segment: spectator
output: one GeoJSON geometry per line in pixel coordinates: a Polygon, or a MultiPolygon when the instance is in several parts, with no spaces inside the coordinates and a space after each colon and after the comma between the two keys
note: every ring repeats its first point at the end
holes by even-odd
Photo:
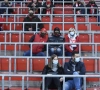
{"type": "MultiPolygon", "coordinates": [[[[48,35],[45,28],[42,28],[40,32],[41,33],[38,33],[32,36],[30,40],[28,41],[31,42],[36,42],[43,43],[48,41],[48,35]]],[[[32,47],[32,56],[45,56],[44,51],[43,53],[44,47],[46,45],[42,44],[33,44],[32,47]]],[[[23,55],[24,56],[30,56],[31,54],[31,50],[26,51],[23,55]]],[[[30,47],[30,49],[31,49],[31,48],[30,47]]]]}
{"type": "MultiPolygon", "coordinates": [[[[9,0],[3,0],[5,1],[1,3],[1,7],[11,7],[13,6],[7,1],[9,0]]],[[[3,14],[5,14],[7,9],[7,8],[3,9],[0,10],[1,12],[0,13],[3,14]]],[[[10,14],[14,12],[13,9],[8,9],[8,14],[10,14]]]]}
{"type": "MultiPolygon", "coordinates": [[[[37,25],[37,29],[36,27],[36,23],[30,24],[26,24],[28,23],[24,24],[24,27],[25,31],[36,31],[36,29],[40,30],[41,29],[45,26],[41,23],[40,25],[40,23],[37,25]]],[[[33,11],[31,10],[29,10],[29,15],[26,17],[25,17],[23,22],[40,22],[42,21],[36,16],[35,16],[33,11]]]]}
{"type": "MultiPolygon", "coordinates": [[[[44,74],[49,75],[57,75],[61,74],[59,75],[64,74],[64,72],[63,68],[59,63],[57,55],[53,54],[50,59],[50,60],[49,64],[45,66],[42,72],[43,75],[46,75],[44,74]]],[[[49,77],[45,78],[45,89],[43,90],[48,90],[48,88],[51,89],[57,89],[58,87],[58,90],[61,90],[62,84],[62,78],[54,77],[49,77]]],[[[41,87],[42,89],[42,84],[41,87]]]]}
{"type": "MultiPolygon", "coordinates": [[[[49,37],[48,42],[56,43],[60,42],[64,42],[64,39],[61,35],[60,30],[57,26],[54,30],[54,32],[50,38],[49,37]]],[[[54,54],[56,54],[58,56],[62,56],[63,52],[63,45],[55,44],[57,45],[49,45],[49,54],[50,56],[54,54]]]]}
{"type": "Polygon", "coordinates": [[[38,8],[42,7],[41,3],[38,2],[38,0],[32,0],[28,5],[28,6],[30,9],[35,8],[37,8],[37,14],[40,14],[40,9],[38,8]]]}
{"type": "MultiPolygon", "coordinates": [[[[85,66],[83,62],[81,62],[79,54],[80,53],[74,52],[72,54],[71,60],[70,58],[69,62],[65,62],[64,67],[64,73],[67,75],[85,75],[86,71],[85,66]]],[[[77,77],[78,78],[74,77],[73,78],[69,77],[67,78],[66,76],[65,83],[65,90],[75,90],[73,89],[77,90],[81,90],[81,87],[83,83],[83,78],[77,77]]]]}
{"type": "Polygon", "coordinates": [[[54,6],[51,0],[46,0],[46,1],[43,5],[44,8],[42,12],[44,14],[51,14],[52,13],[52,9],[50,8],[54,7],[54,6]]]}
{"type": "Polygon", "coordinates": [[[98,14],[98,7],[95,2],[94,0],[90,0],[88,4],[85,6],[88,7],[87,12],[87,14],[98,14]]]}
{"type": "Polygon", "coordinates": [[[69,34],[65,36],[65,42],[69,43],[71,44],[67,45],[69,44],[65,45],[65,51],[66,49],[65,55],[67,56],[71,56],[73,51],[77,51],[78,53],[79,49],[79,45],[74,44],[79,42],[79,37],[76,32],[74,28],[70,28],[68,33],[69,34]]]}
{"type": "Polygon", "coordinates": [[[81,1],[77,0],[74,4],[73,7],[79,7],[75,9],[75,13],[78,14],[85,14],[85,9],[84,7],[83,9],[84,5],[81,1]]]}
{"type": "MultiPolygon", "coordinates": [[[[0,24],[0,31],[2,31],[3,24],[1,23],[0,24]]],[[[0,22],[5,22],[4,21],[4,20],[1,16],[0,18],[0,22]]]]}

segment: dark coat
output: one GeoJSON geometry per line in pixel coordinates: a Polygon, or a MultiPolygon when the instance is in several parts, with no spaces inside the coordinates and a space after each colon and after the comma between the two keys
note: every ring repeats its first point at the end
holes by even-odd
{"type": "MultiPolygon", "coordinates": [[[[53,33],[51,37],[49,37],[48,42],[54,43],[63,42],[65,41],[63,37],[61,36],[55,36],[53,33]]],[[[52,48],[57,47],[62,48],[64,46],[62,45],[49,45],[49,48],[52,48]]]]}
{"type": "MultiPolygon", "coordinates": [[[[49,72],[53,72],[51,68],[47,65],[46,65],[43,70],[42,73],[44,75],[48,74],[49,72]]],[[[63,67],[59,67],[59,65],[57,71],[59,75],[63,75],[64,74],[64,70],[63,67]]],[[[55,89],[56,88],[53,82],[52,82],[49,87],[49,89],[55,89]]],[[[61,81],[61,87],[63,83],[61,81]]],[[[40,88],[41,90],[42,88],[42,84],[40,88]]]]}
{"type": "MultiPolygon", "coordinates": [[[[64,73],[67,75],[73,75],[73,71],[74,73],[73,68],[73,66],[72,65],[73,63],[70,58],[69,62],[65,62],[64,67],[64,73]],[[69,70],[70,70],[70,71],[69,72],[69,70]]],[[[86,71],[86,70],[85,66],[83,62],[79,61],[77,64],[76,62],[75,71],[79,71],[80,73],[78,74],[82,75],[85,75],[86,71]]],[[[72,80],[74,78],[66,78],[66,82],[68,80],[72,80]]]]}
{"type": "MultiPolygon", "coordinates": [[[[33,18],[31,18],[28,16],[26,17],[25,17],[23,22],[41,22],[41,21],[37,16],[33,16],[33,18]]],[[[26,24],[28,23],[24,24],[25,29],[27,32],[29,27],[30,29],[32,27],[33,30],[36,30],[36,24],[35,23],[31,24],[26,24]]],[[[41,29],[45,26],[41,23],[39,25],[38,23],[38,28],[41,29]]]]}
{"type": "MultiPolygon", "coordinates": [[[[95,9],[94,14],[98,14],[98,7],[95,3],[94,5],[95,9]]],[[[87,14],[91,14],[90,11],[92,9],[87,9],[87,14]]],[[[89,8],[90,6],[91,8],[91,4],[89,3],[85,6],[89,8]]]]}

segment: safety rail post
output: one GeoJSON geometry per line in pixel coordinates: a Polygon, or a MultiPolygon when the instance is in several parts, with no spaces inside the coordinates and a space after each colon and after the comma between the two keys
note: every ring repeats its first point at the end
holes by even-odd
{"type": "Polygon", "coordinates": [[[24,90],[24,76],[22,76],[22,90],[24,90]]]}
{"type": "Polygon", "coordinates": [[[43,84],[42,85],[42,90],[45,90],[45,77],[42,77],[43,84]]]}
{"type": "Polygon", "coordinates": [[[16,58],[14,58],[14,73],[15,75],[17,71],[16,68],[16,58]]]}
{"type": "Polygon", "coordinates": [[[4,76],[2,74],[2,90],[4,90],[4,76]]]}
{"type": "MultiPolygon", "coordinates": [[[[11,73],[12,67],[11,69],[12,65],[12,60],[13,59],[9,58],[9,74],[11,74],[11,73]]],[[[11,86],[11,77],[9,77],[9,89],[11,86]]]]}
{"type": "Polygon", "coordinates": [[[65,76],[61,77],[63,78],[63,90],[65,90],[65,76]]]}

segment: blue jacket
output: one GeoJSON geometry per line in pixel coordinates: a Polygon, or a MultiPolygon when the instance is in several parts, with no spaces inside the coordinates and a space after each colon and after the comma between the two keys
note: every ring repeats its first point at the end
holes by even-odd
{"type": "MultiPolygon", "coordinates": [[[[72,66],[73,63],[71,59],[70,59],[68,63],[67,61],[64,65],[64,73],[67,75],[73,75],[73,71],[74,73],[73,68],[73,64],[72,66]]],[[[80,73],[78,74],[82,75],[85,75],[86,71],[86,70],[85,66],[83,62],[79,61],[77,64],[76,62],[75,71],[79,71],[80,73]]],[[[72,80],[74,78],[66,78],[66,80],[72,80]]]]}

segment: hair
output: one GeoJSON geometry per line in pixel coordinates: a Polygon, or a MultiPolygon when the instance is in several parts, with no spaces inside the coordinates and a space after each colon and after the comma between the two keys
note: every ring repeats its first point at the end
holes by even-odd
{"type": "Polygon", "coordinates": [[[72,52],[72,56],[75,56],[75,54],[79,54],[79,52],[74,52],[76,51],[72,52]]]}
{"type": "MultiPolygon", "coordinates": [[[[50,58],[50,62],[48,64],[49,67],[52,68],[52,63],[54,58],[57,57],[57,58],[59,57],[55,54],[53,54],[50,58]]],[[[59,62],[58,65],[59,66],[60,66],[59,62]]]]}

